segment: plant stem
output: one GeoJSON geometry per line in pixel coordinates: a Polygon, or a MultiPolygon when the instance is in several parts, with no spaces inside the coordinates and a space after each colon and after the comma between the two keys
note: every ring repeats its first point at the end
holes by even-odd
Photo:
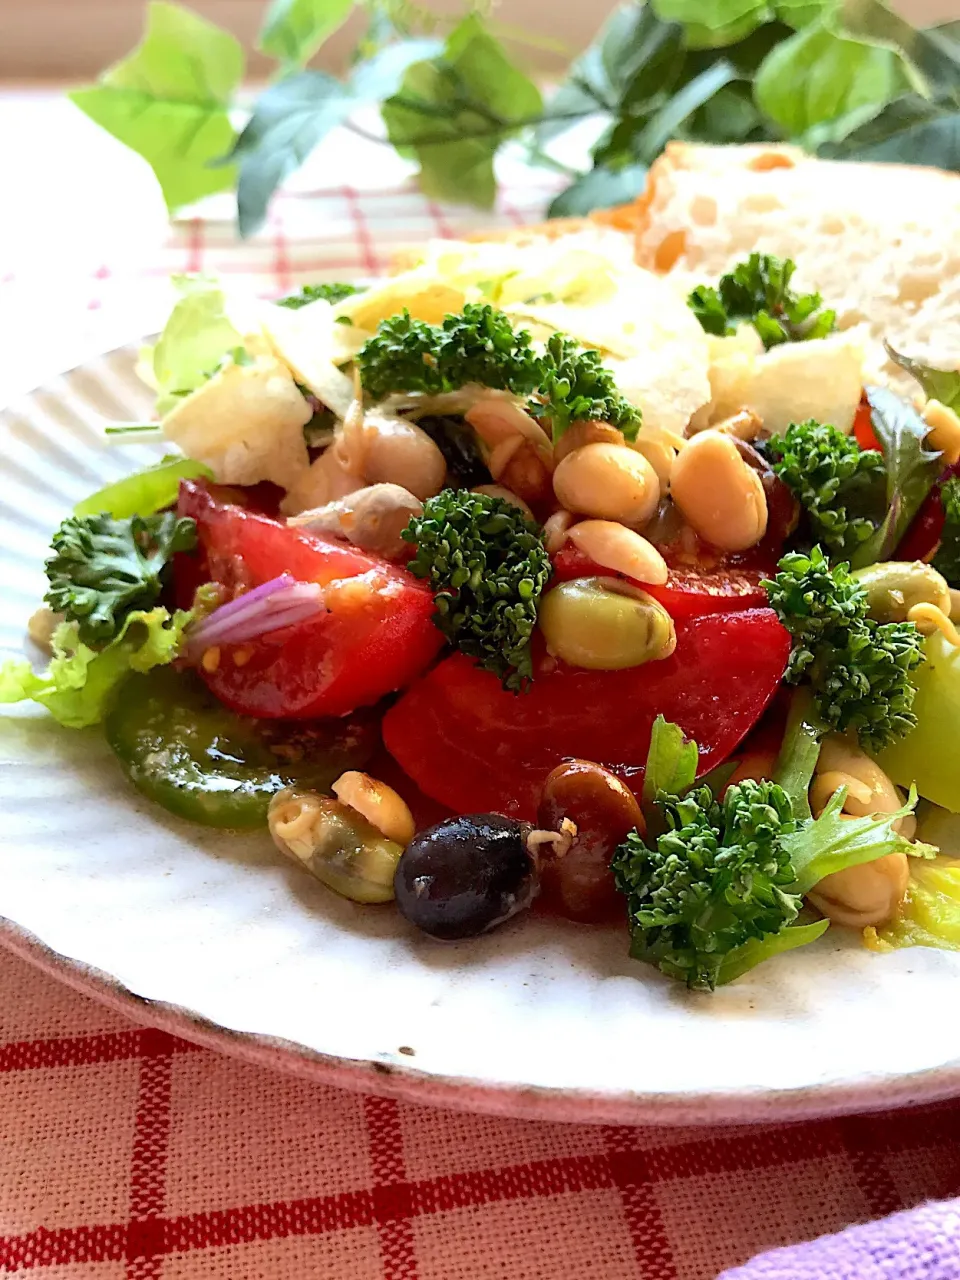
{"type": "MultiPolygon", "coordinates": [[[[544,124],[560,121],[580,121],[592,114],[587,112],[569,112],[554,114],[544,114],[517,120],[490,121],[490,127],[479,129],[458,128],[455,134],[448,132],[409,137],[404,136],[392,141],[384,135],[376,134],[348,120],[344,126],[351,132],[367,141],[385,145],[416,148],[448,144],[466,140],[493,138],[544,124]]],[[[453,113],[445,113],[442,118],[453,119],[453,113]]],[[[489,114],[481,110],[475,113],[480,115],[489,114]]],[[[466,110],[475,110],[472,106],[466,110]]]]}

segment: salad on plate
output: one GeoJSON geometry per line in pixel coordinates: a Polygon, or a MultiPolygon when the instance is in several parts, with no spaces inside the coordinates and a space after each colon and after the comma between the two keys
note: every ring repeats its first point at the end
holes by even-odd
{"type": "Polygon", "coordinates": [[[164,332],[140,354],[139,373],[156,393],[156,421],[104,425],[112,442],[162,440],[162,461],[82,501],[52,537],[44,602],[28,625],[47,665],[14,658],[0,668],[0,702],[37,702],[68,731],[99,725],[128,784],[182,819],[225,829],[254,829],[334,892],[360,905],[392,903],[412,926],[439,940],[468,939],[533,908],[584,922],[621,921],[635,959],[706,991],[835,928],[856,929],[875,952],[913,944],[960,948],[960,782],[951,749],[960,709],[960,423],[944,388],[960,378],[890,350],[898,377],[871,381],[857,336],[840,329],[829,299],[798,285],[791,260],[753,252],[723,275],[685,289],[636,265],[614,233],[578,231],[506,242],[435,242],[386,282],[312,284],[275,304],[233,297],[214,278],[185,277],[164,332]]]}

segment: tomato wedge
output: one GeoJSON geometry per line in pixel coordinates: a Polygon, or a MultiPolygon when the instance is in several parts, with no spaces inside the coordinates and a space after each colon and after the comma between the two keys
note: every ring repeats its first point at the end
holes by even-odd
{"type": "Polygon", "coordinates": [[[257,586],[287,572],[299,581],[319,583],[325,587],[323,606],[316,617],[238,645],[221,645],[215,670],[200,672],[215,696],[236,712],[261,718],[311,718],[341,716],[411,683],[435,657],[444,640],[432,623],[433,605],[431,591],[404,569],[343,543],[321,538],[233,504],[220,502],[202,484],[183,482],[178,511],[197,520],[199,542],[198,555],[178,557],[175,586],[180,604],[189,604],[198,582],[219,581],[232,591],[257,586]]]}
{"type": "MultiPolygon", "coordinates": [[[[663,604],[675,621],[705,614],[729,612],[767,606],[768,597],[760,582],[771,574],[759,568],[744,568],[731,566],[705,571],[694,568],[671,568],[667,583],[660,585],[638,582],[638,586],[663,604]]],[[[572,544],[567,544],[553,557],[554,581],[559,582],[586,576],[611,576],[610,571],[597,565],[572,544]]]]}
{"type": "Polygon", "coordinates": [[[605,765],[635,789],[640,784],[653,721],[660,712],[699,742],[702,773],[724,760],[757,721],[779,688],[790,650],[790,638],[771,609],[707,614],[677,622],[677,651],[664,661],[613,672],[576,670],[543,656],[529,692],[518,696],[504,691],[497,678],[458,653],[443,661],[409,689],[384,717],[383,732],[386,747],[423,792],[458,812],[496,811],[533,820],[544,776],[565,758],[582,757],[605,765]]]}
{"type": "Polygon", "coordinates": [[[862,449],[872,451],[882,451],[880,442],[874,430],[872,423],[872,410],[868,400],[864,394],[855,415],[852,430],[852,434],[862,449]]]}
{"type": "Polygon", "coordinates": [[[955,464],[945,470],[926,496],[915,517],[896,550],[895,558],[899,560],[927,560],[933,556],[942,538],[945,516],[941,495],[942,486],[947,480],[960,475],[960,464],[955,464]]]}

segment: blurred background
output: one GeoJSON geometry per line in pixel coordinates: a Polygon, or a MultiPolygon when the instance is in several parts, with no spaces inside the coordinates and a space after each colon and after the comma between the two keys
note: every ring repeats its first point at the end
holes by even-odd
{"type": "MultiPolygon", "coordinates": [[[[143,23],[143,0],[0,0],[0,79],[27,80],[73,79],[92,76],[127,52],[138,40],[143,23]]],[[[493,6],[499,19],[577,52],[587,44],[615,5],[615,0],[501,0],[493,6]]],[[[191,0],[191,8],[234,32],[250,50],[264,13],[264,0],[191,0]]],[[[917,26],[960,16],[960,0],[892,0],[892,5],[917,26]]],[[[356,42],[359,23],[348,23],[325,47],[317,63],[336,69],[356,42]]],[[[562,67],[567,59],[547,48],[526,52],[527,60],[537,59],[545,75],[562,67]]],[[[459,12],[463,6],[454,0],[432,0],[428,8],[459,12]]],[[[254,54],[250,60],[250,74],[266,74],[268,61],[254,54]]]]}

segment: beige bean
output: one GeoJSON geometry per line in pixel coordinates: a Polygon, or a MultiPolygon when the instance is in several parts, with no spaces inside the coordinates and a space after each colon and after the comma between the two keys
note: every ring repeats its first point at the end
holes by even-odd
{"type": "Polygon", "coordinates": [[[935,399],[927,400],[922,412],[923,418],[930,428],[926,441],[928,447],[942,452],[944,464],[953,465],[960,461],[960,418],[952,409],[935,399]]]}
{"type": "MultiPolygon", "coordinates": [[[[858,928],[885,923],[894,915],[904,896],[909,878],[909,866],[906,853],[894,852],[872,862],[850,867],[823,878],[807,896],[834,923],[858,928]]],[[[833,794],[843,785],[847,788],[843,813],[853,817],[895,812],[902,807],[902,798],[887,774],[852,742],[840,735],[831,735],[823,741],[809,800],[814,813],[819,814],[833,794]]],[[[896,822],[897,828],[905,838],[912,838],[916,821],[911,815],[896,822]]]]}
{"type": "Polygon", "coordinates": [[[446,463],[440,450],[431,438],[419,427],[407,420],[368,412],[364,425],[364,448],[363,475],[368,484],[375,484],[387,482],[399,485],[422,500],[436,495],[442,489],[446,474],[446,463]]]}
{"type": "Polygon", "coordinates": [[[909,880],[909,868],[907,856],[901,852],[893,852],[871,862],[847,868],[824,877],[808,895],[809,900],[834,923],[860,929],[885,923],[894,916],[906,892],[909,880]]]}
{"type": "Polygon", "coordinates": [[[402,560],[410,548],[400,535],[412,517],[422,514],[423,506],[419,499],[400,486],[392,484],[378,484],[361,489],[336,501],[289,518],[287,524],[314,532],[334,534],[361,548],[393,560],[402,560]]]}
{"type": "Polygon", "coordinates": [[[624,444],[623,434],[610,424],[594,420],[586,420],[573,423],[563,434],[554,446],[554,459],[557,464],[567,455],[588,444],[599,443],[624,444]]]}
{"type": "Polygon", "coordinates": [[[544,525],[544,541],[547,552],[551,555],[556,555],[567,540],[567,534],[578,518],[570,512],[561,508],[550,515],[544,525]]]}
{"type": "Polygon", "coordinates": [[[568,510],[597,518],[618,521],[629,526],[641,526],[654,514],[660,497],[660,485],[655,471],[646,458],[625,445],[601,442],[586,445],[567,455],[556,468],[553,479],[554,492],[558,501],[568,510]]]}
{"type": "Polygon", "coordinates": [[[588,519],[572,526],[566,538],[598,565],[643,583],[664,584],[668,577],[668,568],[660,552],[644,537],[623,525],[613,521],[588,519]]]}
{"type": "Polygon", "coordinates": [[[666,491],[678,451],[662,438],[649,437],[641,435],[629,446],[646,458],[657,475],[662,493],[666,491]]]}
{"type": "Polygon", "coordinates": [[[365,773],[358,771],[347,771],[332,786],[333,792],[341,803],[356,811],[387,838],[405,847],[412,839],[416,829],[410,809],[402,798],[393,788],[365,773]]]}
{"type": "Polygon", "coordinates": [[[503,485],[493,484],[489,485],[482,485],[474,487],[473,492],[494,498],[498,498],[520,509],[528,520],[534,521],[534,515],[527,503],[503,485]]]}
{"type": "Polygon", "coordinates": [[[844,811],[854,816],[894,812],[902,807],[903,801],[893,782],[881,767],[856,745],[842,735],[830,734],[822,743],[817,763],[814,784],[825,778],[835,779],[827,792],[811,790],[810,801],[815,814],[821,812],[827,801],[840,785],[849,785],[844,811]]]}
{"type": "Polygon", "coordinates": [[[759,438],[763,431],[763,421],[751,408],[744,408],[738,412],[716,423],[714,429],[730,435],[747,443],[751,443],[759,438]]]}
{"type": "Polygon", "coordinates": [[[760,476],[744,462],[733,439],[715,430],[707,430],[693,437],[677,457],[671,476],[671,493],[674,501],[689,525],[706,541],[723,550],[732,551],[747,550],[761,540],[767,528],[767,502],[760,476]]]}
{"type": "Polygon", "coordinates": [[[44,605],[37,609],[31,616],[27,624],[27,632],[32,642],[42,649],[49,653],[52,648],[52,637],[57,628],[64,620],[64,615],[56,612],[44,605]]]}

